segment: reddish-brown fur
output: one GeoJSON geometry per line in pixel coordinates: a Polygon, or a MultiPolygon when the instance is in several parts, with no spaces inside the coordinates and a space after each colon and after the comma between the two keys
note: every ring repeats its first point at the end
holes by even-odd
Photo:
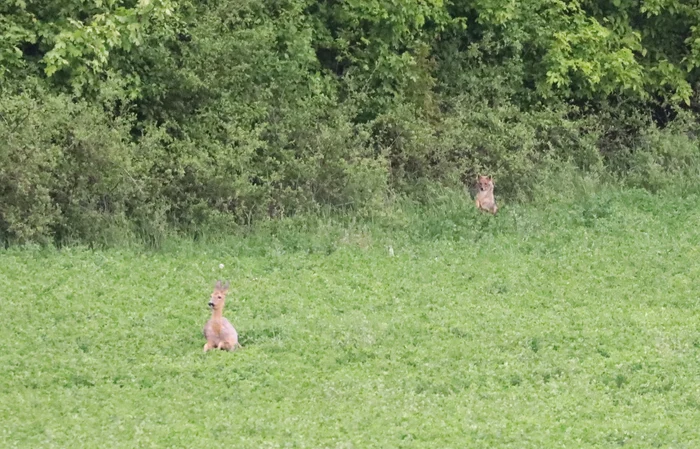
{"type": "Polygon", "coordinates": [[[486,176],[478,175],[477,182],[477,188],[478,188],[475,200],[476,207],[480,209],[491,213],[496,214],[498,210],[493,192],[494,190],[494,183],[491,176],[486,176]]]}
{"type": "Polygon", "coordinates": [[[222,285],[221,281],[217,281],[216,285],[210,299],[209,305],[212,310],[212,316],[206,324],[203,331],[207,342],[204,346],[204,353],[211,349],[219,349],[231,351],[238,347],[242,347],[238,341],[238,335],[235,329],[227,319],[223,317],[223,311],[225,302],[225,298],[229,287],[229,283],[222,285]]]}

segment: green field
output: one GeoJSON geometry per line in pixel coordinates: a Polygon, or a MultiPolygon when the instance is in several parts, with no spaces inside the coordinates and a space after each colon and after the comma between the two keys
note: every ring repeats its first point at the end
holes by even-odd
{"type": "Polygon", "coordinates": [[[208,243],[168,242],[160,249],[13,248],[0,252],[0,448],[109,448],[113,447],[242,448],[455,448],[700,447],[700,196],[667,199],[640,191],[607,190],[568,200],[521,206],[505,204],[497,218],[478,214],[469,203],[447,195],[425,210],[414,209],[364,222],[301,219],[272,223],[247,236],[208,243]],[[207,300],[217,277],[233,282],[225,313],[239,331],[244,350],[203,354],[202,327],[208,318],[207,300]]]}

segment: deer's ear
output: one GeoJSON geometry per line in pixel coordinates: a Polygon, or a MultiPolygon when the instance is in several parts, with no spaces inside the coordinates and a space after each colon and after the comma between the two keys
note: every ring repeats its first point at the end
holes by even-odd
{"type": "Polygon", "coordinates": [[[217,280],[215,285],[215,289],[220,289],[222,288],[222,284],[220,280],[217,280]]]}
{"type": "Polygon", "coordinates": [[[230,282],[228,281],[223,285],[223,289],[227,292],[230,286],[230,282]]]}

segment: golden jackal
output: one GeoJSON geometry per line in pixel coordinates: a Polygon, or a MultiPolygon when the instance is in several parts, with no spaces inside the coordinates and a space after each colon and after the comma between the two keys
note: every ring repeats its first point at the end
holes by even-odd
{"type": "Polygon", "coordinates": [[[236,331],[229,321],[223,317],[223,313],[225,298],[230,284],[228,282],[223,286],[221,281],[217,281],[215,287],[208,304],[212,311],[212,316],[206,324],[203,331],[207,341],[203,348],[205,353],[211,349],[219,349],[231,351],[238,347],[242,347],[238,342],[238,335],[236,331]]]}
{"type": "Polygon", "coordinates": [[[476,196],[476,207],[482,210],[487,211],[493,214],[496,214],[498,210],[493,192],[494,188],[494,183],[491,176],[486,176],[478,175],[477,183],[478,190],[476,196]]]}

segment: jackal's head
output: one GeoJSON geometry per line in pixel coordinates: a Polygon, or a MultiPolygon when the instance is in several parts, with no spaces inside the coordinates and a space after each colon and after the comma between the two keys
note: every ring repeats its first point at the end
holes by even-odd
{"type": "Polygon", "coordinates": [[[224,285],[220,280],[216,282],[213,293],[211,295],[210,300],[208,304],[210,308],[215,309],[222,309],[224,304],[226,295],[228,291],[230,284],[228,281],[224,285]]]}
{"type": "Polygon", "coordinates": [[[486,176],[478,175],[477,182],[477,186],[479,191],[481,192],[485,192],[492,191],[494,187],[494,183],[492,177],[490,176],[486,176]]]}

